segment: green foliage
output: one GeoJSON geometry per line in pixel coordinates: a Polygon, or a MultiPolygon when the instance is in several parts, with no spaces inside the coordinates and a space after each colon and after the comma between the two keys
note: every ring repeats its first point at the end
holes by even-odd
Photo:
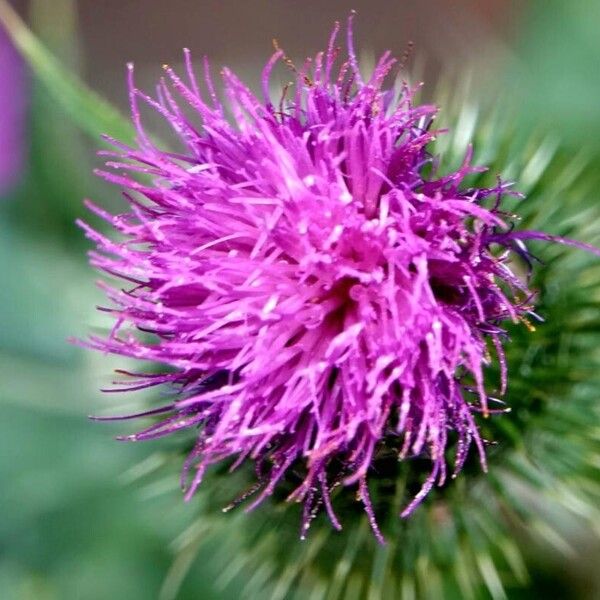
{"type": "Polygon", "coordinates": [[[109,134],[125,142],[132,142],[134,138],[134,130],[129,120],[124,117],[110,104],[89,88],[79,79],[66,69],[25,25],[6,0],[0,0],[0,24],[4,26],[15,44],[27,61],[36,77],[42,82],[53,99],[83,131],[92,136],[95,140],[99,140],[102,134],[109,134]]]}

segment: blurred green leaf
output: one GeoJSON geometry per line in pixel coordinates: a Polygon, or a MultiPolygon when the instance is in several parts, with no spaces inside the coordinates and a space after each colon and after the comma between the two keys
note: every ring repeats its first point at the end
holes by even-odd
{"type": "Polygon", "coordinates": [[[43,82],[54,99],[85,132],[97,140],[103,134],[108,134],[126,143],[131,143],[135,137],[134,129],[127,118],[121,115],[119,111],[71,74],[36,37],[5,0],[0,0],[0,22],[6,29],[15,44],[29,64],[34,74],[43,82]]]}

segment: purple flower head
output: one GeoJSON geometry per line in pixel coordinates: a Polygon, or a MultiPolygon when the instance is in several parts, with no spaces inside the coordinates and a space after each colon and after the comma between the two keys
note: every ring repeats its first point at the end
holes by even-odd
{"type": "Polygon", "coordinates": [[[92,337],[88,344],[105,351],[168,366],[162,374],[133,374],[125,389],[167,384],[177,391],[174,402],[139,416],[163,414],[162,420],[126,439],[147,440],[190,429],[197,435],[181,476],[190,499],[209,466],[231,458],[234,465],[254,461],[258,479],[253,507],[269,496],[292,469],[303,476],[289,499],[304,502],[303,533],[317,507],[323,505],[334,527],[342,528],[333,509],[332,488],[355,485],[376,535],[381,539],[366,483],[375,455],[384,444],[402,460],[415,457],[429,458],[431,469],[421,489],[401,513],[407,517],[434,487],[459,473],[472,446],[485,470],[485,449],[476,420],[505,409],[492,409],[488,386],[501,396],[507,386],[503,322],[532,318],[534,294],[510,266],[515,254],[529,261],[523,238],[556,239],[537,232],[517,232],[501,205],[508,186],[500,181],[494,189],[466,189],[461,184],[466,175],[482,169],[471,166],[468,154],[459,170],[441,177],[427,148],[437,133],[431,130],[435,106],[414,106],[410,87],[386,85],[396,61],[386,52],[366,79],[358,67],[349,23],[346,56],[339,55],[336,25],[327,48],[297,70],[280,50],[268,62],[262,74],[262,98],[256,97],[228,68],[222,71],[225,101],[215,92],[206,61],[202,93],[186,50],[187,81],[168,68],[154,99],[135,88],[130,67],[130,99],[139,142],[135,149],[118,142],[103,178],[126,189],[129,211],[115,217],[90,204],[90,208],[122,234],[118,243],[82,224],[98,251],[91,252],[91,264],[126,283],[124,290],[104,285],[116,323],[108,339],[92,337]],[[151,106],[171,125],[185,149],[177,154],[157,148],[141,124],[139,103],[151,106]],[[281,61],[292,67],[297,81],[275,102],[270,92],[271,70],[281,61]],[[500,365],[501,381],[486,386],[483,370],[493,361],[500,365]],[[446,449],[456,448],[448,465],[446,449]]]}

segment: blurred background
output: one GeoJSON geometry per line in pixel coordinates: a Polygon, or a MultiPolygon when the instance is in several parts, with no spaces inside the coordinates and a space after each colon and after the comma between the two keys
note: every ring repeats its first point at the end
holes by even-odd
{"type": "MultiPolygon", "coordinates": [[[[90,173],[101,161],[94,155],[99,143],[79,131],[50,92],[26,68],[0,26],[0,405],[0,598],[85,599],[168,597],[178,573],[170,570],[178,533],[190,522],[194,508],[183,503],[175,485],[176,469],[160,478],[142,477],[154,469],[146,446],[118,443],[111,437],[127,431],[126,426],[91,423],[86,415],[121,409],[123,400],[97,392],[108,384],[115,360],[84,351],[66,342],[69,337],[81,337],[100,324],[93,307],[101,300],[93,284],[95,275],[86,264],[87,245],[73,221],[85,215],[81,200],[88,196],[107,206],[117,206],[119,193],[102,185],[90,173]]],[[[426,83],[425,94],[431,93],[441,73],[471,71],[481,93],[493,97],[506,89],[519,100],[517,119],[525,125],[549,126],[575,152],[585,145],[600,156],[600,8],[598,0],[433,0],[407,1],[227,0],[21,0],[11,4],[60,61],[112,103],[127,111],[124,64],[134,60],[140,87],[150,88],[161,72],[162,63],[179,64],[184,45],[198,57],[207,54],[215,67],[226,64],[254,83],[276,37],[289,55],[299,60],[323,47],[334,19],[344,19],[352,7],[358,11],[355,33],[359,50],[365,60],[388,48],[401,56],[410,40],[416,44],[410,65],[426,83]]],[[[585,558],[589,549],[581,545],[579,557],[549,574],[540,568],[526,597],[600,598],[585,558]],[[548,582],[568,581],[558,597],[549,591],[548,582]]],[[[202,548],[179,592],[178,598],[224,598],[212,585],[218,574],[210,546],[202,548]]],[[[152,442],[155,451],[174,442],[152,442]]]]}

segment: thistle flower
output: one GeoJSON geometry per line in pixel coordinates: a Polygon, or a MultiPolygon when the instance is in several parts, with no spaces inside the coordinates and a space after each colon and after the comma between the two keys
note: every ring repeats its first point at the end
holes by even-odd
{"type": "Polygon", "coordinates": [[[256,467],[253,507],[272,494],[290,473],[301,479],[288,498],[303,503],[302,534],[321,506],[336,529],[342,528],[333,507],[332,489],[355,485],[376,537],[382,540],[367,486],[375,458],[384,448],[403,460],[422,456],[431,466],[421,489],[400,513],[408,517],[434,487],[459,474],[471,450],[486,470],[486,443],[479,431],[478,420],[507,410],[500,399],[507,387],[505,320],[533,327],[535,295],[518,264],[531,268],[532,258],[522,240],[541,239],[590,247],[539,232],[516,230],[516,217],[502,208],[510,186],[501,180],[492,188],[469,188],[463,181],[482,169],[471,164],[470,150],[458,170],[441,175],[427,147],[439,133],[432,128],[436,107],[413,104],[414,89],[387,83],[396,61],[386,52],[366,79],[359,70],[349,20],[346,57],[340,59],[335,26],[326,50],[297,69],[280,49],[270,58],[262,74],[262,98],[258,98],[227,68],[222,73],[226,104],[218,97],[205,61],[205,93],[194,76],[189,51],[185,52],[187,82],[168,67],[154,99],[137,89],[129,67],[129,91],[139,145],[134,149],[117,142],[102,177],[125,189],[130,211],[114,217],[91,203],[90,208],[125,238],[117,242],[81,223],[98,250],[90,253],[93,266],[128,283],[126,290],[104,285],[116,324],[108,338],[90,337],[89,345],[108,352],[165,365],[162,374],[123,373],[132,377],[122,390],[167,384],[176,398],[165,406],[133,416],[167,415],[127,440],[149,440],[192,428],[197,438],[181,474],[187,500],[193,496],[209,466],[229,460],[234,468],[250,460],[256,467]],[[159,149],[141,124],[140,102],[151,106],[170,124],[185,149],[177,153],[159,149]],[[276,102],[270,93],[271,71],[280,60],[293,69],[297,81],[276,102]],[[500,364],[500,381],[486,381],[486,366],[500,364]]]}

